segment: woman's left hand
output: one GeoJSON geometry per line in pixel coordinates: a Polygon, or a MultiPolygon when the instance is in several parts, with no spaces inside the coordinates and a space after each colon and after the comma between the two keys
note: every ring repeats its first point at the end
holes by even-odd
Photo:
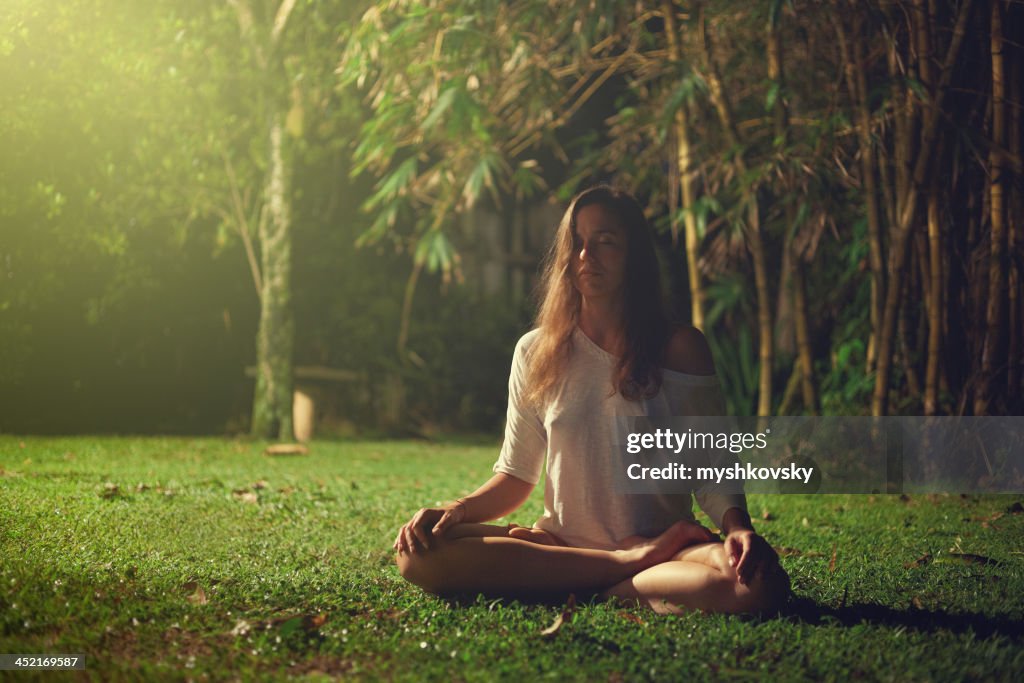
{"type": "Polygon", "coordinates": [[[735,568],[739,583],[746,585],[759,573],[763,576],[765,571],[773,564],[778,564],[778,555],[768,542],[754,531],[747,529],[737,529],[730,532],[724,542],[725,549],[730,565],[735,568]]]}

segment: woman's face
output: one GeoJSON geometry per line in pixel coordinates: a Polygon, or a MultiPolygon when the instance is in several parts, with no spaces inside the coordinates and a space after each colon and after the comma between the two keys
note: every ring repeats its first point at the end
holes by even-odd
{"type": "Polygon", "coordinates": [[[573,284],[584,298],[593,299],[620,296],[624,293],[628,234],[616,215],[600,204],[591,204],[580,209],[577,214],[571,265],[573,284]]]}

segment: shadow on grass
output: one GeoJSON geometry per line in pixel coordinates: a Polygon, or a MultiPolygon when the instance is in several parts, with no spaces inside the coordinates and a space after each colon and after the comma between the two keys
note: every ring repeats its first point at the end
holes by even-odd
{"type": "MultiPolygon", "coordinates": [[[[769,612],[733,615],[743,621],[764,622],[778,619],[818,626],[835,625],[853,627],[864,623],[895,628],[901,627],[927,633],[942,631],[965,633],[969,631],[982,638],[998,635],[1009,637],[1024,637],[1024,620],[976,613],[961,613],[913,608],[899,609],[877,604],[858,603],[833,607],[822,605],[809,598],[793,596],[781,609],[769,612]]],[[[566,605],[567,593],[545,595],[490,597],[485,602],[491,606],[515,603],[559,608],[566,605]]],[[[471,607],[480,605],[478,594],[442,598],[453,607],[471,607]]],[[[600,601],[599,595],[595,594],[577,594],[578,605],[592,604],[600,601]]]]}
{"type": "Polygon", "coordinates": [[[833,607],[821,605],[808,598],[795,597],[776,614],[779,618],[815,625],[841,625],[850,627],[866,623],[879,626],[898,627],[924,632],[948,631],[958,633],[973,631],[976,635],[985,638],[995,635],[1018,637],[1024,635],[1024,620],[1000,616],[991,616],[975,613],[959,613],[915,608],[899,609],[877,604],[858,603],[833,607]]]}

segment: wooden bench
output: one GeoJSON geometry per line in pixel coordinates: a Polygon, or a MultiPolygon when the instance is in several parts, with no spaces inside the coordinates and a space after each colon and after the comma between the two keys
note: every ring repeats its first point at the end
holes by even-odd
{"type": "MultiPolygon", "coordinates": [[[[319,385],[325,383],[340,383],[356,381],[363,379],[359,372],[316,365],[293,366],[293,428],[297,442],[307,442],[313,437],[315,418],[316,390],[319,385]]],[[[255,379],[257,375],[256,366],[246,366],[244,375],[255,379]]]]}

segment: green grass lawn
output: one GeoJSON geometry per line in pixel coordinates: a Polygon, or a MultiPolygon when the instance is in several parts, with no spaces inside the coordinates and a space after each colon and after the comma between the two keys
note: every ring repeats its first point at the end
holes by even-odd
{"type": "MultiPolygon", "coordinates": [[[[397,529],[417,508],[468,493],[488,478],[500,444],[396,442],[315,442],[307,456],[267,456],[258,442],[178,438],[0,438],[0,653],[85,653],[87,672],[0,673],[1,680],[271,679],[334,676],[374,679],[435,680],[686,680],[706,678],[844,680],[1024,680],[1024,519],[1019,496],[749,496],[750,509],[759,532],[780,551],[798,600],[779,618],[761,619],[693,613],[673,618],[604,604],[580,604],[571,622],[549,640],[541,635],[561,611],[558,606],[480,599],[459,605],[426,595],[398,577],[390,547],[397,529]]],[[[541,487],[512,521],[531,524],[542,509],[541,487]]]]}

